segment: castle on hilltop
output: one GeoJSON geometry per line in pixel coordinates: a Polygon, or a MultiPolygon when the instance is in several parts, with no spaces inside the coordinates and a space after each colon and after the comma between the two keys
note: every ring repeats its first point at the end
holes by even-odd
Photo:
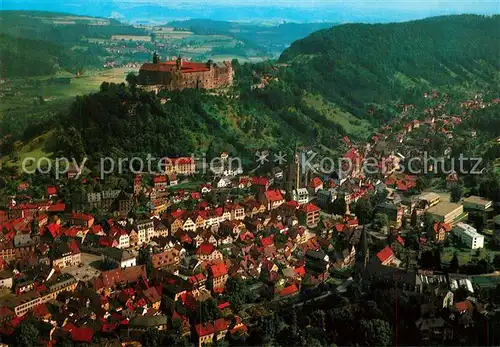
{"type": "Polygon", "coordinates": [[[230,86],[233,82],[234,72],[230,62],[216,63],[209,61],[207,63],[189,62],[179,57],[175,60],[162,62],[156,52],[153,56],[153,62],[143,64],[139,70],[138,85],[145,89],[157,92],[160,90],[182,90],[187,88],[194,89],[211,89],[230,86]]]}

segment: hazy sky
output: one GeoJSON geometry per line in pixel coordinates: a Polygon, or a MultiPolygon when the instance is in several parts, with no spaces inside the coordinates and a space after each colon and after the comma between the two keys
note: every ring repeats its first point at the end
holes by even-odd
{"type": "Polygon", "coordinates": [[[198,5],[203,3],[210,4],[222,4],[230,6],[248,6],[257,5],[297,7],[335,7],[339,5],[343,7],[364,8],[368,10],[385,9],[403,10],[405,11],[431,9],[458,12],[471,12],[484,11],[490,13],[500,11],[500,0],[475,0],[470,1],[458,0],[377,0],[277,0],[158,0],[154,1],[150,0],[107,0],[117,3],[125,4],[126,3],[154,3],[166,6],[178,6],[183,4],[198,5]]]}
{"type": "Polygon", "coordinates": [[[311,8],[318,7],[342,7],[363,9],[370,10],[389,9],[407,11],[436,10],[455,12],[469,12],[500,13],[500,0],[35,0],[1,0],[3,4],[14,3],[31,3],[29,2],[52,4],[57,3],[61,4],[84,5],[89,5],[98,3],[103,4],[112,4],[124,6],[136,4],[154,4],[171,7],[182,7],[192,5],[210,4],[215,5],[238,6],[279,6],[294,7],[298,8],[303,7],[311,8]]]}

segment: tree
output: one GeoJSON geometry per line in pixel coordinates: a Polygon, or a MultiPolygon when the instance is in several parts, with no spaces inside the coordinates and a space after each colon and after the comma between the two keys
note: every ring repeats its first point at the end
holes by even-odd
{"type": "Polygon", "coordinates": [[[152,250],[150,246],[144,246],[139,249],[139,250],[137,258],[137,264],[142,265],[146,265],[146,271],[148,275],[148,277],[152,270],[152,250]]]}
{"type": "Polygon", "coordinates": [[[331,205],[331,209],[330,207],[332,213],[337,215],[344,216],[346,213],[347,208],[346,204],[345,197],[344,195],[338,195],[331,205]]]}
{"type": "Polygon", "coordinates": [[[381,213],[377,213],[375,216],[372,224],[375,229],[376,230],[380,232],[381,231],[386,229],[386,228],[389,224],[388,216],[385,214],[381,213]]]}
{"type": "Polygon", "coordinates": [[[159,329],[153,328],[148,328],[142,337],[142,341],[144,346],[151,347],[161,346],[163,343],[163,338],[162,334],[159,329]]]}
{"type": "Polygon", "coordinates": [[[354,212],[360,224],[363,225],[370,223],[372,219],[373,212],[373,208],[371,202],[368,198],[362,198],[356,202],[354,209],[354,212]]]}
{"type": "Polygon", "coordinates": [[[392,344],[392,331],[388,322],[380,319],[376,319],[366,320],[362,319],[360,322],[360,330],[364,332],[364,340],[360,341],[362,345],[371,346],[387,346],[392,344]]]}
{"type": "Polygon", "coordinates": [[[417,178],[416,185],[416,190],[420,192],[428,188],[429,184],[429,181],[425,176],[421,175],[417,178]]]}
{"type": "Polygon", "coordinates": [[[469,219],[473,222],[474,226],[479,232],[483,230],[487,222],[487,217],[486,219],[485,213],[481,212],[473,212],[469,214],[469,219]]]}
{"type": "Polygon", "coordinates": [[[459,185],[455,185],[451,190],[451,195],[450,200],[455,203],[460,201],[462,197],[463,193],[463,188],[459,185]]]}
{"type": "Polygon", "coordinates": [[[137,75],[133,72],[131,72],[126,76],[126,80],[129,85],[129,86],[134,87],[138,84],[138,79],[137,75]]]}
{"type": "Polygon", "coordinates": [[[449,271],[453,273],[457,273],[459,269],[459,262],[457,253],[455,252],[451,260],[449,268],[449,271]]]}
{"type": "Polygon", "coordinates": [[[495,255],[493,260],[493,264],[496,270],[500,270],[500,254],[496,254],[498,255],[495,255]]]}
{"type": "Polygon", "coordinates": [[[417,225],[418,220],[417,216],[417,212],[416,208],[414,208],[411,215],[411,219],[410,223],[412,227],[416,227],[417,225]]]}
{"type": "Polygon", "coordinates": [[[14,329],[14,333],[15,339],[14,339],[16,346],[35,346],[39,344],[39,331],[35,324],[37,322],[30,319],[28,319],[23,321],[14,329]]]}
{"type": "Polygon", "coordinates": [[[202,301],[200,304],[198,312],[199,313],[197,318],[198,318],[200,322],[204,323],[205,322],[213,321],[219,318],[220,314],[220,311],[217,305],[217,301],[215,299],[211,298],[210,299],[202,301]]]}

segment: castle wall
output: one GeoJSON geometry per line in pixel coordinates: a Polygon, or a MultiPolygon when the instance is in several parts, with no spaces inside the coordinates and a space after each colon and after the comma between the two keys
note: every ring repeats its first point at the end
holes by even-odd
{"type": "MultiPolygon", "coordinates": [[[[214,64],[210,65],[210,70],[207,71],[181,72],[175,67],[170,71],[158,71],[152,70],[149,65],[147,69],[140,68],[138,79],[139,85],[148,86],[150,90],[152,85],[156,89],[174,90],[193,89],[212,89],[232,85],[233,81],[233,69],[229,63],[226,63],[222,66],[214,64]]],[[[162,70],[160,66],[158,70],[162,70]]]]}

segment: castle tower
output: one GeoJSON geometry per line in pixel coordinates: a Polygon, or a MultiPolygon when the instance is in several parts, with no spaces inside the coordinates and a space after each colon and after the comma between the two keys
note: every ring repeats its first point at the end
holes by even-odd
{"type": "Polygon", "coordinates": [[[160,58],[156,52],[156,50],[153,55],[153,64],[159,64],[160,60],[160,58]]]}

